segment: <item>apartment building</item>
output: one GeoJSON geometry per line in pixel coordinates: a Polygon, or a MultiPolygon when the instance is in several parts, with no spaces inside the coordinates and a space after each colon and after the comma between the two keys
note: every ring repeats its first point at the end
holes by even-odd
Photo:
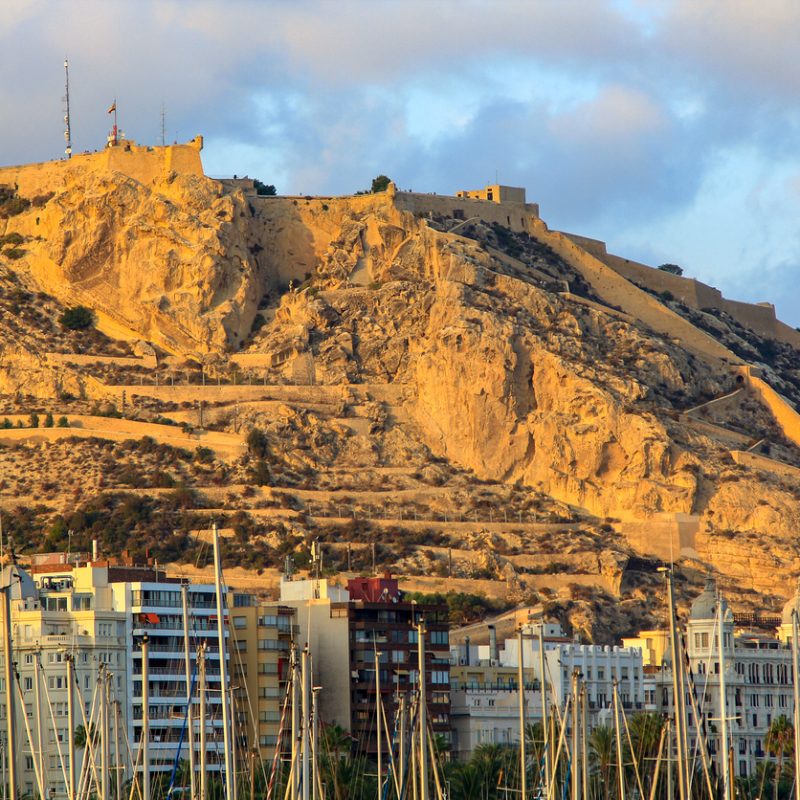
{"type": "Polygon", "coordinates": [[[291,644],[299,634],[294,608],[274,603],[265,603],[252,594],[235,593],[230,611],[232,639],[231,643],[232,679],[235,700],[237,724],[242,745],[249,750],[258,747],[262,758],[271,759],[279,737],[281,716],[285,704],[291,644]]]}
{"type": "Polygon", "coordinates": [[[444,605],[420,605],[405,601],[396,580],[387,576],[349,580],[346,588],[333,585],[328,580],[282,581],[280,603],[297,609],[301,645],[308,644],[314,671],[314,684],[320,686],[320,716],[323,723],[337,724],[349,731],[359,741],[363,752],[373,756],[377,754],[377,691],[378,687],[387,719],[391,721],[398,710],[400,698],[408,698],[419,684],[417,624],[422,622],[425,633],[425,668],[429,718],[433,732],[450,740],[450,671],[448,610],[444,605]],[[378,678],[376,682],[376,652],[378,660],[378,678]]]}
{"type": "MultiPolygon", "coordinates": [[[[474,663],[471,658],[465,657],[463,648],[451,648],[450,690],[450,713],[452,733],[451,752],[455,759],[468,760],[477,746],[485,744],[517,745],[519,741],[519,681],[517,668],[482,662],[474,663]]],[[[540,720],[542,716],[541,704],[542,700],[540,681],[532,675],[531,670],[526,670],[523,676],[525,695],[525,708],[526,722],[540,720]]]]}

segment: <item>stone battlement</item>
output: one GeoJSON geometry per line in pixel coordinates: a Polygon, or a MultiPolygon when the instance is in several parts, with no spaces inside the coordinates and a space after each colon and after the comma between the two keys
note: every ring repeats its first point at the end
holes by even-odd
{"type": "Polygon", "coordinates": [[[767,303],[748,303],[726,299],[719,290],[692,278],[680,276],[608,253],[604,242],[570,233],[564,233],[570,240],[625,278],[654,292],[671,294],[674,298],[695,309],[714,308],[727,313],[743,326],[750,328],[761,336],[778,340],[800,348],[800,333],[777,319],[774,305],[767,303]]]}
{"type": "Polygon", "coordinates": [[[71,177],[81,172],[119,172],[143,184],[149,184],[173,171],[179,174],[200,176],[204,174],[200,154],[203,144],[203,136],[197,136],[187,143],[162,146],[139,145],[134,142],[122,140],[118,145],[90,153],[76,154],[70,159],[4,167],[0,167],[0,185],[15,186],[22,196],[31,197],[62,189],[71,177]]]}

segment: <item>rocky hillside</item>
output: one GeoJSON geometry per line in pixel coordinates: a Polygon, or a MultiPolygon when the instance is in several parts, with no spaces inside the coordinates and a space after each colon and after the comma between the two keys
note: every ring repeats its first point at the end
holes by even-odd
{"type": "Polygon", "coordinates": [[[800,568],[795,532],[800,524],[800,454],[789,401],[777,414],[747,369],[754,364],[767,385],[794,400],[799,352],[709,312],[700,314],[625,280],[542,223],[530,207],[516,206],[506,216],[498,205],[471,200],[466,221],[456,199],[394,193],[344,198],[251,198],[206,178],[170,175],[146,185],[118,173],[71,170],[26,197],[9,186],[0,224],[0,503],[20,551],[59,546],[71,529],[78,547],[97,535],[111,548],[149,549],[167,559],[202,565],[207,555],[203,530],[213,516],[228,528],[227,559],[274,575],[288,552],[302,567],[309,539],[321,539],[331,568],[391,567],[423,590],[442,587],[486,593],[503,603],[543,601],[575,628],[602,641],[657,620],[661,605],[652,568],[671,551],[679,559],[687,592],[713,569],[740,607],[775,609],[793,587],[800,568]],[[64,309],[78,304],[95,311],[96,326],[69,331],[60,321],[64,309]],[[48,414],[68,426],[41,427],[48,414]]]}

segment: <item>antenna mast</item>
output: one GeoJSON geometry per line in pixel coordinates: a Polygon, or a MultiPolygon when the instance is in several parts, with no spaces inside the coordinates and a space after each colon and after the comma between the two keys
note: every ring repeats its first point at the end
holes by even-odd
{"type": "Polygon", "coordinates": [[[71,158],[72,152],[71,129],[70,109],[69,88],[69,68],[68,61],[65,57],[64,63],[65,77],[65,94],[63,98],[64,106],[64,121],[65,125],[64,136],[66,145],[65,152],[67,158],[71,158]]]}
{"type": "Polygon", "coordinates": [[[166,147],[166,137],[165,114],[165,106],[162,101],[161,110],[161,145],[166,147]]]}

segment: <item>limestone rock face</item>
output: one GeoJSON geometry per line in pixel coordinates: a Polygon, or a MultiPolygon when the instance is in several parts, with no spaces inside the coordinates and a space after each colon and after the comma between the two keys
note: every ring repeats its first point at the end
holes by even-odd
{"type": "Polygon", "coordinates": [[[262,286],[255,261],[248,248],[248,206],[241,195],[223,195],[218,183],[202,177],[169,175],[162,181],[147,186],[117,172],[77,172],[42,208],[33,208],[12,220],[15,231],[29,238],[23,263],[39,286],[66,303],[81,302],[123,324],[143,337],[169,350],[223,350],[237,345],[250,329],[262,286]]]}
{"type": "MultiPolygon", "coordinates": [[[[82,172],[76,167],[51,187],[53,196],[10,220],[4,229],[24,236],[24,255],[13,266],[36,290],[51,293],[65,305],[85,304],[111,319],[143,353],[156,345],[182,358],[200,354],[221,373],[233,363],[256,374],[250,400],[259,384],[294,384],[308,406],[327,404],[318,418],[292,406],[241,413],[238,432],[257,424],[267,432],[276,461],[268,469],[299,485],[346,452],[362,467],[378,468],[391,452],[399,470],[412,454],[427,485],[445,486],[453,468],[472,472],[470,477],[543,494],[598,517],[640,521],[668,512],[700,519],[695,555],[744,586],[768,593],[773,564],[800,571],[800,552],[792,542],[800,525],[800,494],[790,478],[778,480],[747,466],[732,467],[730,440],[747,449],[765,434],[746,431],[743,421],[724,431],[717,416],[688,418],[690,408],[734,388],[733,366],[719,357],[703,362],[701,331],[689,351],[667,325],[659,334],[629,311],[604,303],[573,265],[528,232],[511,242],[510,226],[476,223],[433,211],[412,211],[413,202],[388,194],[346,198],[247,198],[203,177],[169,175],[146,185],[116,173],[82,172]],[[331,403],[331,387],[342,387],[333,410],[331,403]],[[349,426],[357,404],[359,420],[349,426]]],[[[32,348],[10,334],[0,345],[0,394],[56,398],[62,393],[102,397],[103,383],[85,372],[46,363],[43,338],[32,348]]],[[[605,552],[596,573],[618,584],[623,567],[605,552]]],[[[589,630],[592,615],[578,609],[575,624],[589,630]]],[[[800,458],[789,442],[775,441],[780,453],[800,458]]],[[[506,562],[483,565],[500,574],[506,562]]],[[[195,401],[192,386],[179,401],[195,401]]]]}

